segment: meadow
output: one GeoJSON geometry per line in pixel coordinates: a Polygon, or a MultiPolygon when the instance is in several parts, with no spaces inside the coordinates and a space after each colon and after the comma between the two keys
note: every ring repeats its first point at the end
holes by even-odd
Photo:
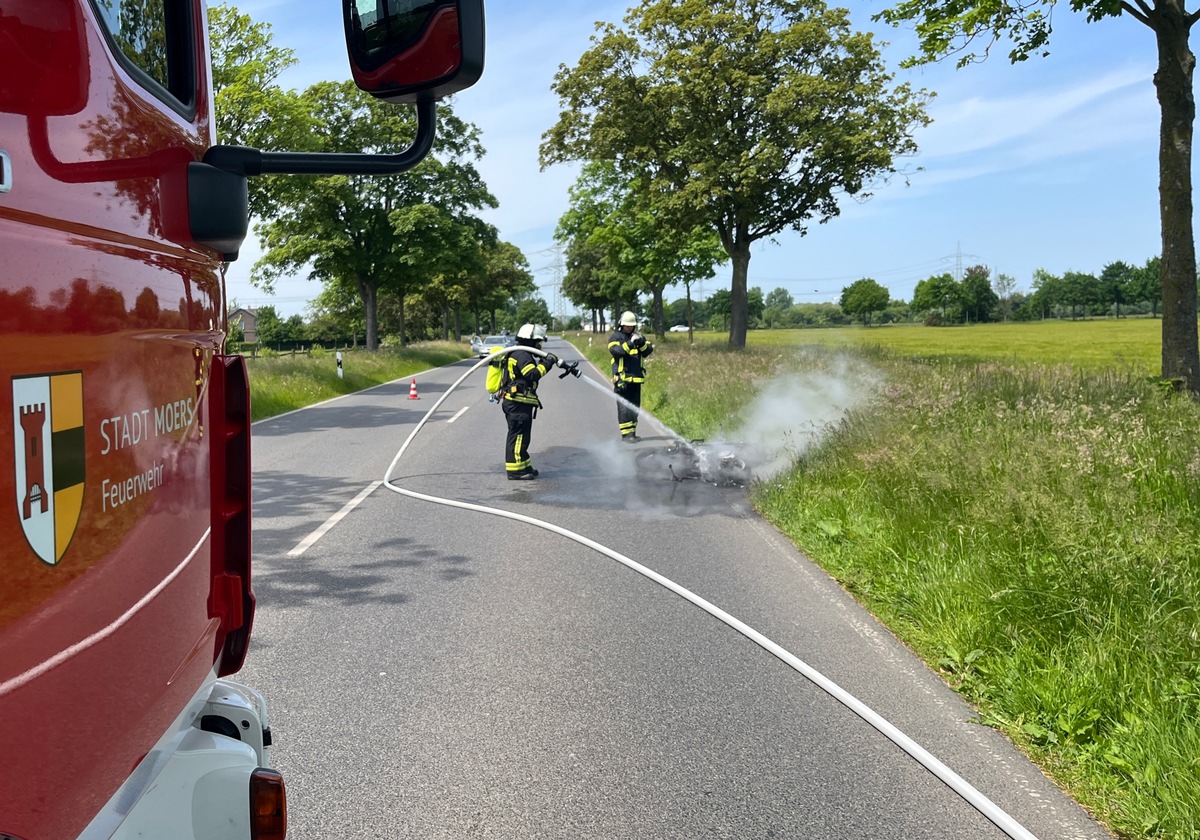
{"type": "MultiPolygon", "coordinates": [[[[786,450],[787,467],[751,487],[754,506],[978,708],[980,722],[1003,731],[1069,793],[1120,837],[1192,840],[1200,836],[1200,404],[1158,383],[1159,323],[1150,319],[937,328],[917,327],[751,332],[746,352],[730,352],[724,335],[669,336],[657,345],[642,404],[673,429],[696,438],[739,434],[758,410],[762,395],[791,379],[791,402],[773,408],[796,418],[795,429],[777,443],[786,450]]],[[[601,348],[594,344],[588,353],[601,364],[601,348]]]]}
{"type": "MultiPolygon", "coordinates": [[[[755,347],[809,345],[829,347],[874,347],[888,349],[912,358],[954,357],[963,360],[1057,363],[1064,360],[1083,368],[1141,372],[1150,376],[1160,367],[1161,321],[1153,318],[1124,318],[1088,321],[1051,320],[1020,323],[1016,322],[931,328],[918,325],[895,325],[823,329],[753,331],[748,342],[755,347]]],[[[706,332],[695,333],[699,343],[727,343],[727,333],[706,332]]],[[[672,334],[666,339],[673,343],[686,342],[687,334],[672,334]]]]}
{"type": "MultiPolygon", "coordinates": [[[[657,342],[642,406],[683,437],[718,439],[742,434],[765,417],[789,421],[773,427],[781,466],[749,488],[755,508],[828,572],[977,708],[981,723],[1001,730],[1079,802],[1121,838],[1200,839],[1200,415],[1200,404],[1157,381],[1160,323],[1152,318],[954,327],[892,327],[750,332],[747,350],[731,352],[724,333],[672,334],[657,342]]],[[[337,379],[332,357],[257,359],[250,364],[255,419],[468,356],[466,344],[438,343],[346,362],[346,378],[337,379]]],[[[603,369],[607,368],[606,336],[565,336],[603,369]]]]}

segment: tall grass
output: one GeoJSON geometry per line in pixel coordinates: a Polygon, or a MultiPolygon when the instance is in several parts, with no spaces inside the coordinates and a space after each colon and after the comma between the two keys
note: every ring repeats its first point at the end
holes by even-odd
{"type": "Polygon", "coordinates": [[[469,346],[465,343],[436,341],[413,344],[401,350],[385,349],[372,353],[359,350],[343,352],[342,377],[338,376],[335,352],[315,348],[310,355],[267,355],[247,360],[251,390],[251,419],[255,421],[394,380],[470,356],[469,346]]]}
{"type": "MultiPolygon", "coordinates": [[[[1200,405],[1154,385],[1137,366],[1020,362],[1015,352],[996,362],[928,351],[943,331],[925,330],[927,345],[918,359],[878,347],[790,349],[778,342],[734,354],[718,346],[666,342],[658,347],[642,403],[683,435],[705,437],[735,421],[767,377],[807,370],[834,371],[833,355],[849,353],[880,372],[873,396],[797,457],[791,470],[752,488],[755,507],[841,582],[978,708],[983,721],[1005,732],[1090,810],[1125,838],[1200,838],[1200,423],[1200,405]]],[[[1008,332],[1017,344],[1025,331],[1008,332]]]]}
{"type": "Polygon", "coordinates": [[[1196,557],[1200,522],[1200,412],[1191,400],[1165,394],[1142,379],[1047,366],[919,364],[898,361],[888,366],[888,385],[875,408],[852,415],[819,449],[806,455],[786,478],[758,488],[754,498],[761,511],[837,577],[980,708],[982,717],[1031,751],[1089,807],[1128,836],[1195,837],[1200,809],[1200,636],[1200,557],[1196,557]]]}

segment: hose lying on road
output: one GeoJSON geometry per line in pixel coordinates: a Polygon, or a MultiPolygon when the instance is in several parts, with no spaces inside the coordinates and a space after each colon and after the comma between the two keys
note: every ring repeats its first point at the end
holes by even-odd
{"type": "MultiPolygon", "coordinates": [[[[401,495],[436,504],[480,512],[529,524],[563,536],[602,554],[673,592],[741,634],[795,670],[889,739],[941,780],[1013,840],[1038,840],[1033,834],[954,771],[857,698],[812,667],[770,639],[686,588],[627,557],[595,541],[557,525],[514,512],[456,500],[432,496],[400,487],[392,482],[392,474],[409,445],[431,416],[455,389],[472,373],[492,359],[518,348],[508,347],[481,359],[454,382],[426,413],[407,437],[390,464],[383,479],[384,486],[401,495]]],[[[542,355],[546,352],[530,347],[523,347],[529,352],[542,355]]]]}

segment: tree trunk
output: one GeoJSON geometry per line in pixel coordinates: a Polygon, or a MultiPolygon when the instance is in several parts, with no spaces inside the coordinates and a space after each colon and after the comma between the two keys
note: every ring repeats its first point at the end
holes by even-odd
{"type": "Polygon", "coordinates": [[[686,294],[687,314],[688,326],[689,344],[694,343],[694,331],[693,306],[690,291],[691,283],[685,284],[686,294]]]}
{"type": "Polygon", "coordinates": [[[665,332],[664,320],[663,285],[652,286],[652,306],[654,334],[659,340],[663,339],[665,332]]]}
{"type": "Polygon", "coordinates": [[[730,254],[732,269],[729,345],[731,349],[740,350],[745,349],[746,345],[748,322],[748,268],[751,256],[749,243],[736,239],[730,254]]]}
{"type": "Polygon", "coordinates": [[[377,287],[359,274],[356,278],[358,288],[364,309],[365,333],[365,347],[367,351],[372,352],[378,349],[377,320],[377,287]]]}
{"type": "Polygon", "coordinates": [[[1159,162],[1159,178],[1162,255],[1160,270],[1162,289],[1162,378],[1179,381],[1189,392],[1200,393],[1200,346],[1198,342],[1196,260],[1194,239],[1191,161],[1195,112],[1193,81],[1195,58],[1188,45],[1190,23],[1181,4],[1167,3],[1156,8],[1152,18],[1158,46],[1159,64],[1154,80],[1161,111],[1159,162]]]}

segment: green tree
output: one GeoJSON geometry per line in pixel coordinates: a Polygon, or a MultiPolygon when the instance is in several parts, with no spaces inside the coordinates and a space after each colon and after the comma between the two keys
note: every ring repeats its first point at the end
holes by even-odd
{"type": "Polygon", "coordinates": [[[960,287],[960,292],[965,321],[980,323],[992,320],[993,313],[1000,303],[990,281],[990,271],[986,266],[976,265],[966,269],[960,287]]]}
{"type": "MultiPolygon", "coordinates": [[[[1200,332],[1197,321],[1197,265],[1194,239],[1192,161],[1195,110],[1193,77],[1196,60],[1189,44],[1191,27],[1200,17],[1200,10],[1188,11],[1183,0],[1071,0],[1070,7],[1094,22],[1110,17],[1127,16],[1152,30],[1159,60],[1153,78],[1160,110],[1159,177],[1161,243],[1160,284],[1163,302],[1161,377],[1179,381],[1193,394],[1200,394],[1200,332]]],[[[1010,60],[1015,63],[1037,53],[1047,55],[1056,0],[1030,0],[1024,3],[960,0],[903,0],[875,16],[894,25],[915,20],[921,53],[905,62],[911,64],[931,62],[955,53],[960,67],[980,57],[974,50],[977,39],[983,46],[983,56],[1001,37],[1011,40],[1010,60]]]]}
{"type": "Polygon", "coordinates": [[[890,300],[890,291],[872,278],[863,278],[843,288],[839,303],[844,312],[852,318],[860,317],[865,327],[870,325],[873,313],[881,312],[888,307],[890,300]]]}
{"type": "MultiPolygon", "coordinates": [[[[293,91],[284,91],[277,84],[278,77],[297,62],[294,51],[272,45],[271,24],[257,22],[232,6],[218,5],[209,7],[208,16],[212,57],[212,80],[214,91],[214,115],[219,143],[269,149],[285,147],[301,151],[312,149],[315,125],[303,106],[300,96],[293,91]]],[[[280,179],[250,178],[249,195],[252,214],[261,218],[272,213],[272,186],[280,179]]]]}
{"type": "Polygon", "coordinates": [[[1129,302],[1130,289],[1134,282],[1136,269],[1122,261],[1117,261],[1104,266],[1099,279],[1101,289],[1102,301],[1111,308],[1117,318],[1121,318],[1121,306],[1129,302]]]}
{"type": "MultiPolygon", "coordinates": [[[[323,283],[348,284],[357,291],[364,313],[366,349],[378,349],[378,306],[380,293],[394,295],[400,306],[398,336],[405,341],[404,304],[407,293],[420,289],[452,269],[447,264],[457,257],[444,251],[450,232],[470,226],[470,212],[496,204],[471,162],[482,154],[477,128],[457,118],[445,104],[439,110],[439,129],[433,153],[407,173],[385,177],[343,176],[279,179],[277,217],[255,227],[267,251],[251,272],[256,283],[268,291],[278,277],[302,270],[323,283]]],[[[398,153],[409,147],[415,132],[415,116],[410,110],[382,104],[357,89],[353,82],[322,82],[304,91],[304,104],[322,129],[317,134],[322,151],[398,153]]]]}
{"type": "Polygon", "coordinates": [[[1013,307],[1013,295],[1016,288],[1016,279],[1010,275],[1003,273],[998,273],[996,277],[992,282],[992,287],[997,297],[998,304],[1004,321],[1008,320],[1012,313],[1013,307]]]}
{"type": "Polygon", "coordinates": [[[1033,291],[1028,302],[1043,319],[1055,315],[1055,307],[1067,305],[1067,290],[1062,278],[1042,269],[1037,269],[1034,273],[1032,286],[1033,291]]]}
{"type": "Polygon", "coordinates": [[[1142,267],[1136,269],[1131,289],[1132,300],[1148,302],[1151,307],[1152,314],[1157,318],[1158,306],[1162,299],[1162,275],[1160,265],[1160,257],[1151,257],[1142,267]]]}
{"type": "MultiPolygon", "coordinates": [[[[399,208],[392,213],[395,229],[408,237],[409,245],[405,247],[402,262],[413,274],[423,274],[426,278],[419,286],[418,294],[438,316],[440,323],[438,331],[442,339],[462,339],[461,313],[464,307],[470,307],[472,293],[482,288],[487,268],[486,250],[496,245],[496,229],[471,216],[458,217],[442,208],[426,204],[399,208]]],[[[401,306],[398,339],[404,341],[403,310],[401,306]]]]}
{"type": "Polygon", "coordinates": [[[1060,280],[1062,291],[1061,302],[1069,307],[1072,321],[1081,315],[1087,316],[1090,306],[1100,298],[1100,285],[1098,279],[1093,275],[1081,272],[1069,271],[1063,274],[1060,280]]]}
{"type": "Polygon", "coordinates": [[[915,288],[911,306],[912,310],[917,313],[922,313],[937,310],[940,314],[945,321],[949,309],[958,305],[961,299],[961,288],[950,273],[943,273],[918,282],[915,288]]]}
{"type": "Polygon", "coordinates": [[[777,287],[765,296],[762,320],[766,328],[784,328],[795,325],[790,314],[794,305],[794,301],[790,293],[782,287],[777,287]]]}
{"type": "Polygon", "coordinates": [[[256,328],[258,343],[263,346],[268,346],[285,340],[286,328],[284,323],[273,306],[264,306],[255,310],[256,328]]]}
{"type": "Polygon", "coordinates": [[[761,287],[753,287],[748,290],[747,301],[747,313],[749,325],[757,325],[761,318],[765,310],[765,300],[761,287]]]}
{"type": "Polygon", "coordinates": [[[752,243],[790,229],[804,233],[811,222],[825,222],[837,215],[840,195],[868,196],[870,184],[895,172],[895,157],[914,152],[913,128],[927,123],[924,94],[892,83],[871,35],[851,31],[847,10],[827,8],[820,0],[643,0],[626,16],[624,29],[604,23],[575,68],[561,67],[552,86],[563,104],[559,121],[542,137],[541,165],[577,160],[612,160],[630,177],[647,177],[654,212],[663,224],[684,231],[703,224],[715,228],[732,263],[729,345],[743,349],[749,320],[747,278],[752,243]]]}
{"type": "Polygon", "coordinates": [[[732,296],[730,290],[722,289],[710,294],[705,303],[711,321],[719,318],[722,329],[727,328],[730,317],[732,296]]]}
{"type": "Polygon", "coordinates": [[[591,313],[591,330],[598,332],[604,329],[604,309],[609,299],[605,292],[607,281],[603,275],[610,270],[605,260],[605,248],[589,243],[587,239],[575,237],[567,241],[566,271],[562,285],[562,291],[575,305],[585,308],[591,313]]]}
{"type": "Polygon", "coordinates": [[[516,321],[521,325],[529,323],[549,325],[553,319],[545,300],[539,297],[532,297],[518,302],[516,309],[516,321]]]}
{"type": "Polygon", "coordinates": [[[765,296],[764,303],[767,308],[775,308],[781,310],[789,310],[794,304],[794,300],[791,294],[783,287],[777,287],[765,296]]]}
{"type": "Polygon", "coordinates": [[[645,292],[651,295],[654,331],[660,338],[664,332],[663,293],[667,286],[682,281],[688,284],[714,276],[713,266],[725,259],[721,244],[711,227],[693,227],[684,231],[663,223],[654,212],[646,178],[626,178],[609,162],[592,162],[585,165],[571,192],[572,200],[581,203],[578,211],[573,207],[565,214],[558,227],[559,238],[586,236],[586,241],[596,248],[608,270],[606,276],[613,298],[626,299],[630,293],[645,292]]]}
{"type": "Polygon", "coordinates": [[[357,347],[365,332],[365,326],[362,306],[356,291],[350,283],[331,282],[324,285],[318,295],[309,303],[308,337],[315,340],[333,343],[345,341],[357,347]]]}
{"type": "Polygon", "coordinates": [[[483,253],[484,261],[483,272],[468,279],[468,303],[473,315],[475,333],[495,332],[497,328],[495,312],[511,301],[532,293],[536,288],[527,259],[521,250],[509,242],[497,240],[485,245],[483,253]]]}

